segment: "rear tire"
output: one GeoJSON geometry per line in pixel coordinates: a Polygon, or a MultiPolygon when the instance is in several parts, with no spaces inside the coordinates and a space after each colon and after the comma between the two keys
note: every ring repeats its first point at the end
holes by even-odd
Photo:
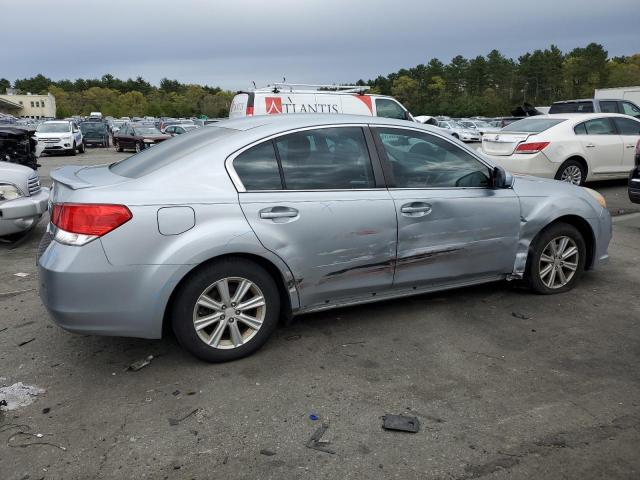
{"type": "Polygon", "coordinates": [[[562,163],[555,176],[555,179],[576,185],[583,186],[585,182],[587,174],[586,170],[583,164],[577,160],[569,159],[562,163]]]}
{"type": "Polygon", "coordinates": [[[525,281],[531,289],[540,294],[549,294],[562,293],[572,289],[584,271],[586,256],[586,246],[583,236],[574,226],[564,223],[556,223],[548,227],[539,234],[530,245],[525,274],[525,281]]]}
{"type": "Polygon", "coordinates": [[[180,344],[193,355],[206,362],[222,362],[242,358],[256,351],[265,343],[276,327],[280,312],[280,299],[278,289],[273,279],[267,271],[253,262],[239,258],[221,260],[198,269],[178,289],[171,311],[172,328],[180,344]],[[249,301],[259,304],[262,298],[264,304],[250,309],[249,301]],[[196,323],[202,328],[203,322],[208,322],[203,329],[196,330],[196,323]],[[241,296],[242,284],[247,289],[245,294],[241,296]],[[222,294],[226,289],[227,295],[222,294]]]}
{"type": "Polygon", "coordinates": [[[137,153],[139,153],[142,149],[140,142],[136,142],[135,147],[136,154],[137,153]]]}

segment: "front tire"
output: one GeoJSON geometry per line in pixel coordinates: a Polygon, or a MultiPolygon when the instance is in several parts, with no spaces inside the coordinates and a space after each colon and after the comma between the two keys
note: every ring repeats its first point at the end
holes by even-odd
{"type": "Polygon", "coordinates": [[[114,146],[117,152],[123,152],[123,149],[118,141],[116,141],[118,140],[114,141],[114,146]]]}
{"type": "Polygon", "coordinates": [[[142,146],[141,146],[140,142],[136,142],[135,147],[135,152],[138,153],[142,150],[142,146]]]}
{"type": "Polygon", "coordinates": [[[587,173],[585,168],[582,163],[576,160],[569,159],[562,164],[556,173],[555,179],[576,185],[583,186],[585,182],[587,173]]]}
{"type": "Polygon", "coordinates": [[[530,247],[525,275],[525,280],[531,289],[540,294],[549,294],[562,293],[570,290],[574,287],[584,270],[586,259],[586,246],[583,236],[574,226],[563,223],[556,223],[546,228],[535,238],[530,247]]]}
{"type": "Polygon", "coordinates": [[[172,327],[180,344],[196,357],[208,362],[222,362],[242,358],[258,350],[267,340],[276,327],[280,312],[280,299],[278,289],[273,279],[267,271],[253,262],[239,258],[223,260],[204,266],[191,275],[177,292],[171,312],[172,327]]]}
{"type": "Polygon", "coordinates": [[[78,148],[78,152],[80,153],[84,153],[86,149],[84,142],[82,142],[78,148]]]}
{"type": "Polygon", "coordinates": [[[72,149],[69,152],[69,153],[71,156],[75,156],[76,154],[77,146],[75,142],[74,141],[72,149]]]}

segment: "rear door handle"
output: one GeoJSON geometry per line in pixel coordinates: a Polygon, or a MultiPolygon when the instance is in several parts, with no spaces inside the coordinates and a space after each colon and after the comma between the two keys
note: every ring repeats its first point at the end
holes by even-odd
{"type": "Polygon", "coordinates": [[[626,145],[626,148],[630,149],[635,148],[635,145],[631,144],[627,144],[629,145],[626,145]]]}
{"type": "Polygon", "coordinates": [[[401,213],[406,216],[412,216],[417,217],[426,215],[430,213],[432,208],[431,205],[423,202],[412,202],[401,206],[401,213]]]}
{"type": "Polygon", "coordinates": [[[594,148],[597,146],[591,143],[589,144],[588,145],[587,143],[586,148],[594,148]]]}
{"type": "Polygon", "coordinates": [[[279,206],[261,209],[259,213],[260,218],[265,219],[291,218],[298,216],[299,212],[297,209],[287,207],[279,206]]]}

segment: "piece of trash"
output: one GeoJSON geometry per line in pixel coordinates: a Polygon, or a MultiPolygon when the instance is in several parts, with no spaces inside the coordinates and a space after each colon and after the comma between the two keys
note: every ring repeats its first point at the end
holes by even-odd
{"type": "Polygon", "coordinates": [[[267,456],[273,456],[277,453],[270,450],[266,449],[261,449],[260,452],[260,454],[267,456]]]}
{"type": "Polygon", "coordinates": [[[34,402],[33,397],[34,397],[45,392],[45,390],[32,385],[25,385],[21,382],[19,382],[7,387],[0,387],[0,398],[6,402],[4,409],[10,411],[29,405],[34,402]]]}
{"type": "Polygon", "coordinates": [[[153,355],[150,355],[144,359],[133,363],[129,365],[128,370],[133,371],[138,371],[146,366],[150,364],[153,359],[153,355]]]}
{"type": "Polygon", "coordinates": [[[177,396],[180,395],[181,391],[180,393],[180,390],[176,390],[173,392],[172,393],[173,396],[177,396]]]}
{"type": "Polygon", "coordinates": [[[382,428],[386,430],[393,430],[414,433],[418,432],[420,427],[420,423],[416,417],[412,417],[401,415],[386,415],[382,417],[383,423],[382,428]]]}
{"type": "Polygon", "coordinates": [[[365,341],[355,341],[353,342],[349,342],[342,344],[342,347],[345,347],[355,345],[360,345],[368,343],[365,341]]]}
{"type": "Polygon", "coordinates": [[[326,441],[321,441],[322,437],[329,427],[329,423],[323,423],[313,434],[305,444],[307,448],[313,449],[327,453],[331,454],[335,454],[336,452],[326,447],[325,445],[331,443],[326,441]]]}
{"type": "MultiPolygon", "coordinates": [[[[67,448],[61,445],[46,441],[37,441],[27,442],[26,440],[29,438],[33,438],[42,439],[45,435],[40,433],[34,434],[29,432],[23,431],[16,432],[7,438],[7,443],[8,447],[16,447],[25,448],[34,445],[47,445],[52,446],[59,449],[63,451],[67,451],[67,448]],[[21,437],[26,437],[20,442],[13,442],[14,439],[17,439],[21,437]]],[[[51,433],[46,435],[52,435],[51,433]]]]}
{"type": "Polygon", "coordinates": [[[175,426],[195,414],[201,409],[197,408],[188,413],[184,416],[178,419],[170,418],[168,418],[168,421],[171,426],[175,426]]]}
{"type": "Polygon", "coordinates": [[[50,407],[47,407],[42,410],[42,414],[48,414],[50,411],[51,410],[50,407]]]}
{"type": "Polygon", "coordinates": [[[26,289],[14,291],[4,292],[0,292],[0,298],[4,297],[8,297],[17,295],[35,290],[34,288],[29,288],[31,289],[26,289]]]}
{"type": "Polygon", "coordinates": [[[299,340],[301,337],[301,335],[300,335],[294,334],[296,335],[290,335],[286,337],[285,338],[286,341],[290,341],[299,340]]]}
{"type": "Polygon", "coordinates": [[[35,338],[31,338],[31,339],[24,341],[18,344],[19,347],[21,347],[25,345],[30,343],[35,340],[35,338]]]}
{"type": "Polygon", "coordinates": [[[309,419],[313,421],[317,421],[319,419],[318,415],[314,414],[310,414],[309,417],[309,419]]]}
{"type": "Polygon", "coordinates": [[[521,313],[516,312],[512,312],[512,316],[520,319],[527,320],[531,319],[531,317],[521,313]]]}
{"type": "Polygon", "coordinates": [[[21,277],[26,277],[30,275],[30,273],[22,272],[18,272],[14,274],[14,276],[21,277]]]}
{"type": "Polygon", "coordinates": [[[2,406],[6,407],[7,405],[7,401],[3,399],[4,400],[0,400],[0,407],[4,407],[2,406]]]}

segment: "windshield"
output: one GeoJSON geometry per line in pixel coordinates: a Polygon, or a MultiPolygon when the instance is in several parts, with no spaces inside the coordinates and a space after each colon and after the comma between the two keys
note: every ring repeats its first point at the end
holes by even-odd
{"type": "Polygon", "coordinates": [[[154,127],[149,127],[144,126],[140,127],[133,127],[134,135],[142,136],[147,135],[162,135],[162,134],[159,130],[154,127]]]}
{"type": "Polygon", "coordinates": [[[203,142],[198,139],[204,140],[207,145],[222,138],[240,133],[238,130],[215,127],[202,129],[189,135],[181,135],[174,138],[170,141],[161,142],[156,146],[152,148],[142,150],[141,152],[114,163],[109,167],[112,172],[118,175],[130,178],[139,178],[170,164],[177,160],[202,147],[203,142]]]}
{"type": "Polygon", "coordinates": [[[80,123],[80,128],[83,133],[91,132],[95,132],[102,133],[106,131],[106,127],[104,124],[100,123],[82,123],[81,125],[80,123]]]}
{"type": "Polygon", "coordinates": [[[65,133],[70,131],[70,123],[43,123],[37,127],[36,131],[40,133],[65,133]]]}
{"type": "Polygon", "coordinates": [[[528,118],[523,120],[515,121],[502,129],[503,132],[534,133],[540,133],[554,126],[566,121],[566,119],[550,118],[528,118]]]}

